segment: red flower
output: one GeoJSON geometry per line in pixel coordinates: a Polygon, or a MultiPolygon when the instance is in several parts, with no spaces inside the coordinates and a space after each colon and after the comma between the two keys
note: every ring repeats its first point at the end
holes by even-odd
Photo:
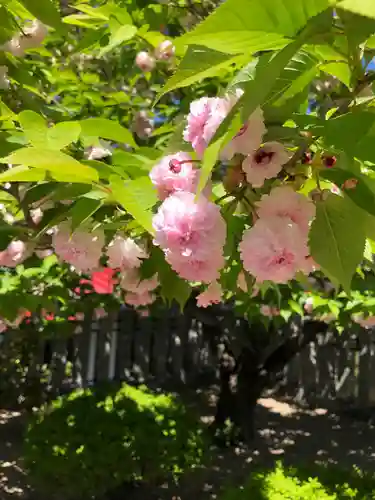
{"type": "Polygon", "coordinates": [[[92,274],[92,278],[91,282],[94,289],[96,293],[101,294],[109,294],[113,293],[114,285],[116,284],[116,280],[113,280],[114,270],[110,268],[105,268],[101,271],[93,272],[92,274]]]}

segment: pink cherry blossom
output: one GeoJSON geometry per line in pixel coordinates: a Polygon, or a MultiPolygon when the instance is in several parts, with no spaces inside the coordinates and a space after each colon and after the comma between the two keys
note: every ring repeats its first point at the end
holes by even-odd
{"type": "Polygon", "coordinates": [[[281,171],[282,167],[289,159],[289,155],[283,145],[277,142],[268,142],[248,156],[245,159],[242,164],[242,168],[246,175],[247,181],[255,187],[262,187],[266,179],[270,179],[277,176],[277,174],[281,171]]]}
{"type": "Polygon", "coordinates": [[[263,137],[266,132],[266,128],[264,122],[263,111],[258,107],[252,114],[246,123],[242,126],[240,130],[232,140],[230,143],[225,146],[220,156],[222,160],[231,160],[235,154],[250,155],[259,148],[263,140],[263,137]]]}
{"type": "Polygon", "coordinates": [[[357,315],[352,315],[352,320],[358,324],[363,328],[373,328],[375,325],[375,316],[371,316],[371,315],[366,318],[364,318],[363,314],[355,314],[357,315]]]}
{"type": "Polygon", "coordinates": [[[220,278],[220,271],[223,267],[225,263],[224,257],[220,248],[213,247],[210,256],[202,259],[197,259],[193,257],[183,257],[170,253],[166,255],[166,259],[170,264],[172,268],[180,277],[189,281],[195,282],[210,283],[220,278]]]}
{"type": "Polygon", "coordinates": [[[226,237],[226,226],[220,212],[220,208],[202,196],[196,201],[193,193],[183,192],[176,192],[163,202],[153,220],[153,226],[155,230],[155,238],[154,243],[175,257],[190,257],[200,261],[210,258],[214,248],[223,248],[226,237]]]}
{"type": "Polygon", "coordinates": [[[102,319],[108,316],[108,314],[103,307],[99,307],[94,309],[94,318],[97,320],[102,319]]]}
{"type": "Polygon", "coordinates": [[[94,271],[91,276],[91,283],[96,293],[101,294],[112,294],[116,283],[116,280],[113,278],[114,274],[114,270],[110,268],[105,268],[99,271],[94,271]]]}
{"type": "Polygon", "coordinates": [[[107,252],[109,268],[110,267],[114,269],[126,270],[140,267],[142,263],[142,259],[144,259],[148,256],[144,249],[139,246],[132,238],[125,238],[119,235],[117,235],[108,246],[107,252]]]}
{"type": "Polygon", "coordinates": [[[155,66],[155,60],[149,53],[145,51],[142,51],[137,54],[135,61],[135,64],[144,72],[149,72],[153,70],[155,66]]]}
{"type": "Polygon", "coordinates": [[[151,294],[150,292],[146,292],[138,294],[130,292],[125,294],[125,302],[129,305],[131,305],[135,307],[144,306],[152,304],[155,300],[156,299],[155,295],[151,294]]]}
{"type": "Polygon", "coordinates": [[[89,228],[80,228],[71,233],[71,226],[69,222],[64,222],[58,226],[56,231],[52,237],[52,244],[55,250],[56,255],[62,260],[74,266],[78,271],[85,272],[89,272],[93,271],[99,267],[99,261],[102,254],[102,250],[105,241],[104,232],[99,229],[90,232],[89,228]]]}
{"type": "Polygon", "coordinates": [[[190,143],[200,158],[204,152],[221,123],[227,115],[233,105],[230,101],[223,98],[213,98],[203,97],[198,100],[192,102],[190,106],[190,112],[187,118],[187,125],[183,133],[184,140],[190,143]]]}
{"type": "Polygon", "coordinates": [[[258,283],[269,280],[278,283],[285,283],[294,278],[297,271],[301,268],[305,258],[308,254],[306,239],[302,237],[299,227],[287,218],[275,217],[269,217],[264,219],[260,218],[253,227],[245,231],[239,247],[244,268],[255,277],[258,283]]]}
{"type": "Polygon", "coordinates": [[[127,271],[122,275],[120,283],[121,288],[127,291],[137,294],[142,294],[146,292],[150,292],[154,290],[159,286],[159,282],[158,275],[156,274],[150,278],[142,280],[137,269],[132,269],[127,271]]]}
{"type": "Polygon", "coordinates": [[[48,29],[43,23],[36,19],[30,26],[24,28],[24,32],[26,36],[22,37],[21,42],[22,46],[26,49],[39,47],[41,45],[48,34],[48,29]]]}
{"type": "Polygon", "coordinates": [[[20,240],[13,240],[4,251],[0,252],[0,266],[8,267],[13,268],[25,261],[32,253],[31,247],[24,242],[20,240]]]}
{"type": "Polygon", "coordinates": [[[25,47],[26,48],[22,42],[22,37],[18,35],[16,35],[10,40],[4,44],[1,48],[3,50],[9,52],[14,56],[16,57],[20,57],[24,56],[25,51],[25,47]]]}
{"type": "Polygon", "coordinates": [[[155,58],[159,60],[168,60],[172,58],[175,52],[175,48],[173,44],[170,40],[163,40],[165,41],[161,42],[155,50],[155,58]]]}
{"type": "Polygon", "coordinates": [[[15,319],[11,321],[10,320],[6,320],[4,321],[8,324],[7,325],[15,329],[16,328],[20,327],[19,326],[23,321],[27,315],[27,310],[23,308],[20,308],[15,319]]]}
{"type": "Polygon", "coordinates": [[[54,250],[46,248],[48,249],[37,249],[35,250],[35,254],[41,259],[43,259],[47,257],[52,255],[54,250]]]}
{"type": "Polygon", "coordinates": [[[205,308],[213,304],[220,303],[222,300],[223,291],[221,285],[216,281],[207,286],[209,287],[197,297],[197,306],[205,308]]]}
{"type": "Polygon", "coordinates": [[[152,182],[157,188],[159,198],[163,200],[173,193],[179,191],[186,191],[194,193],[196,191],[198,176],[190,155],[183,152],[179,152],[175,154],[163,157],[153,168],[150,173],[150,177],[152,182]]]}
{"type": "Polygon", "coordinates": [[[304,304],[304,309],[307,314],[312,314],[314,309],[314,301],[313,297],[307,297],[304,304]]]}
{"type": "Polygon", "coordinates": [[[142,310],[138,310],[138,312],[139,316],[144,317],[149,317],[150,315],[150,311],[147,309],[140,309],[142,310]]]}
{"type": "Polygon", "coordinates": [[[102,140],[100,140],[98,145],[92,146],[85,154],[88,160],[100,160],[109,156],[112,156],[113,150],[113,149],[110,142],[102,140]]]}
{"type": "Polygon", "coordinates": [[[8,67],[5,65],[0,65],[0,89],[5,90],[9,89],[10,83],[8,76],[8,67]]]}
{"type": "Polygon", "coordinates": [[[30,211],[30,215],[34,224],[38,225],[41,221],[43,217],[43,212],[41,208],[37,208],[35,209],[31,209],[30,211]]]}
{"type": "Polygon", "coordinates": [[[315,206],[313,202],[302,194],[296,192],[289,186],[281,186],[273,189],[269,195],[263,195],[261,199],[257,204],[257,213],[260,218],[276,217],[287,217],[299,227],[302,232],[307,232],[309,228],[309,224],[311,220],[315,215],[315,206]]]}
{"type": "Polygon", "coordinates": [[[147,139],[152,134],[154,126],[152,121],[145,110],[140,110],[135,116],[132,125],[132,130],[139,138],[143,139],[147,139]]]}

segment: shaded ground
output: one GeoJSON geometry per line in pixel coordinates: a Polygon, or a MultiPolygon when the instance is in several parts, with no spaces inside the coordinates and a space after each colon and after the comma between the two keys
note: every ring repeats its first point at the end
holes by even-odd
{"type": "MultiPolygon", "coordinates": [[[[111,495],[108,500],[203,500],[215,500],[226,483],[236,483],[246,476],[255,464],[267,465],[282,457],[287,464],[334,463],[344,468],[356,465],[365,470],[375,472],[375,428],[369,419],[370,415],[361,416],[355,415],[339,416],[322,409],[312,411],[300,409],[287,403],[268,398],[259,400],[257,424],[258,428],[257,437],[252,451],[246,450],[240,447],[213,451],[214,460],[209,468],[194,471],[182,480],[180,485],[167,484],[153,488],[138,487],[127,490],[123,489],[111,495]]],[[[25,500],[39,500],[39,496],[28,494],[27,478],[22,471],[21,448],[24,424],[24,419],[18,414],[0,411],[0,500],[12,500],[18,498],[25,500]]]]}

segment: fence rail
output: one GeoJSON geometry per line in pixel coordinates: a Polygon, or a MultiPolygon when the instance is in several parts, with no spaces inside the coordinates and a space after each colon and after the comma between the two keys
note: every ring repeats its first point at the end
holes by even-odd
{"type": "Polygon", "coordinates": [[[342,334],[330,332],[324,335],[319,335],[316,342],[311,343],[286,367],[282,383],[285,392],[295,397],[297,400],[328,403],[330,401],[349,403],[358,407],[362,407],[375,405],[375,339],[374,332],[370,330],[362,330],[355,335],[345,330],[342,334]]]}
{"type": "MultiPolygon", "coordinates": [[[[191,385],[202,375],[211,375],[210,380],[215,380],[218,374],[218,361],[219,353],[210,346],[210,340],[204,333],[202,322],[188,315],[171,310],[156,316],[142,317],[130,308],[116,313],[112,313],[106,318],[96,321],[88,318],[69,339],[58,338],[47,341],[41,341],[30,371],[37,373],[41,366],[47,367],[49,387],[55,392],[74,387],[84,387],[97,382],[112,380],[123,380],[139,382],[155,381],[160,384],[169,381],[191,385]]],[[[350,403],[359,407],[375,405],[375,334],[369,330],[361,330],[357,336],[347,332],[340,334],[330,332],[318,336],[316,341],[309,344],[285,369],[280,385],[282,392],[302,401],[327,404],[331,401],[350,403]]],[[[234,320],[228,328],[241,328],[240,324],[234,320]]]]}

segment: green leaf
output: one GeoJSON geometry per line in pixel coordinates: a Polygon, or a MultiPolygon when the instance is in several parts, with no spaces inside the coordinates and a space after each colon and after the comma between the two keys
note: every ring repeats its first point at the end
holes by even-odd
{"type": "Polygon", "coordinates": [[[277,81],[272,91],[272,100],[274,105],[281,106],[296,95],[304,91],[306,87],[310,84],[314,77],[318,74],[319,70],[317,66],[317,58],[306,52],[301,50],[292,57],[290,61],[277,79],[277,81]]]}
{"type": "Polygon", "coordinates": [[[54,172],[67,181],[71,178],[77,179],[78,178],[93,181],[98,181],[98,173],[93,168],[87,167],[68,155],[61,152],[34,147],[29,147],[27,148],[20,148],[6,157],[0,159],[0,163],[14,164],[28,166],[49,171],[54,172]]]}
{"type": "Polygon", "coordinates": [[[123,25],[116,28],[116,30],[111,32],[111,38],[109,44],[102,49],[99,53],[99,57],[101,57],[118,46],[134,37],[137,32],[137,28],[132,25],[123,25]]]}
{"type": "Polygon", "coordinates": [[[365,175],[348,170],[346,170],[339,168],[330,168],[320,172],[320,176],[336,184],[340,189],[348,179],[354,179],[358,182],[355,187],[345,190],[346,195],[357,205],[369,213],[375,216],[375,180],[369,178],[365,175]]]}
{"type": "Polygon", "coordinates": [[[44,118],[39,114],[29,110],[26,110],[21,112],[18,116],[18,120],[24,132],[27,139],[32,145],[37,146],[45,146],[46,141],[46,137],[48,129],[47,124],[44,118]]]}
{"type": "Polygon", "coordinates": [[[324,127],[321,131],[328,147],[333,147],[346,152],[350,156],[375,163],[375,150],[374,146],[375,136],[375,113],[368,110],[355,110],[352,112],[324,122],[324,127]]]}
{"type": "Polygon", "coordinates": [[[145,229],[151,234],[153,234],[152,219],[152,212],[149,211],[155,204],[157,200],[157,196],[149,178],[145,177],[126,182],[120,176],[112,176],[110,179],[110,185],[114,199],[145,229]]]}
{"type": "Polygon", "coordinates": [[[327,63],[320,66],[320,69],[329,74],[337,78],[349,88],[350,87],[351,73],[348,63],[344,62],[330,62],[332,63],[327,63]]]}
{"type": "Polygon", "coordinates": [[[189,86],[196,82],[199,82],[206,78],[215,76],[220,73],[223,69],[228,68],[232,65],[240,63],[245,61],[243,55],[237,55],[233,56],[219,51],[197,45],[190,45],[175,74],[168,80],[158,98],[170,91],[175,89],[189,86]]]}
{"type": "Polygon", "coordinates": [[[305,25],[309,19],[326,10],[331,4],[330,0],[227,0],[191,32],[183,36],[175,41],[177,48],[182,48],[186,45],[197,44],[206,46],[228,54],[249,53],[279,48],[287,43],[287,38],[296,36],[305,25]]]}
{"type": "Polygon", "coordinates": [[[126,173],[132,177],[137,177],[145,175],[148,175],[151,168],[154,164],[154,161],[147,157],[137,153],[130,153],[126,151],[118,150],[114,150],[112,157],[112,161],[114,165],[118,166],[123,167],[126,173]]]}
{"type": "Polygon", "coordinates": [[[33,168],[31,169],[25,166],[16,166],[0,174],[0,183],[13,182],[32,182],[37,181],[44,180],[46,176],[46,171],[41,169],[33,168]]]}
{"type": "Polygon", "coordinates": [[[304,37],[301,36],[278,52],[271,55],[266,55],[261,57],[257,66],[254,79],[249,81],[244,87],[244,94],[242,98],[243,106],[242,115],[245,120],[251,115],[258,106],[263,104],[271,93],[278,79],[289,62],[299,49],[304,42],[304,37]]]}
{"type": "Polygon", "coordinates": [[[52,27],[59,29],[62,25],[59,11],[58,11],[53,0],[21,0],[21,3],[25,6],[27,10],[31,13],[38,19],[44,23],[52,27]]]}
{"type": "Polygon", "coordinates": [[[371,0],[343,0],[338,2],[336,7],[345,10],[349,11],[355,14],[357,14],[375,19],[375,3],[371,0]]]}
{"type": "Polygon", "coordinates": [[[317,210],[316,217],[311,227],[309,240],[312,257],[321,266],[323,270],[334,282],[342,284],[345,291],[349,294],[352,277],[363,257],[366,235],[366,215],[347,198],[330,194],[326,200],[317,203],[317,210]]]}
{"type": "Polygon", "coordinates": [[[102,201],[94,199],[86,198],[79,198],[74,204],[69,212],[69,217],[70,215],[72,221],[71,226],[72,232],[87,221],[102,205],[102,201]]]}
{"type": "Polygon", "coordinates": [[[62,122],[48,129],[47,136],[47,142],[46,146],[50,149],[56,150],[60,150],[66,147],[72,143],[78,141],[81,132],[81,128],[78,122],[62,122]]]}
{"type": "Polygon", "coordinates": [[[138,148],[134,140],[133,136],[130,131],[126,129],[116,122],[105,118],[89,118],[80,122],[82,130],[82,135],[90,137],[98,137],[117,142],[127,144],[134,148],[138,148]]]}
{"type": "Polygon", "coordinates": [[[97,33],[97,28],[106,22],[97,18],[93,18],[89,15],[83,14],[73,14],[64,17],[63,20],[64,24],[79,26],[86,28],[95,30],[97,33]]]}

